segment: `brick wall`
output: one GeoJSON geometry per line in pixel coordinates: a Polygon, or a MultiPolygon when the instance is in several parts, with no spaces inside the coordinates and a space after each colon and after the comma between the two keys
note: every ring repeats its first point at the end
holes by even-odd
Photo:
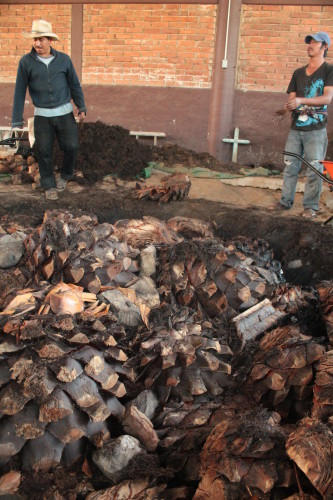
{"type": "MultiPolygon", "coordinates": [[[[333,6],[304,6],[268,5],[242,5],[242,12],[238,53],[237,76],[236,81],[237,88],[241,90],[249,90],[285,92],[293,72],[296,68],[306,64],[308,60],[304,40],[306,34],[318,31],[328,31],[333,41],[333,6]]],[[[327,57],[328,63],[333,63],[333,47],[332,45],[327,57]]]]}
{"type": "MultiPolygon", "coordinates": [[[[217,9],[215,5],[131,4],[84,4],[82,80],[82,84],[133,85],[171,87],[211,88],[214,57],[215,27],[217,9]]],[[[18,61],[22,55],[31,49],[31,41],[22,37],[22,32],[31,30],[32,21],[39,18],[46,19],[51,23],[54,31],[60,38],[61,42],[52,42],[55,48],[70,54],[71,32],[71,5],[58,4],[34,5],[4,5],[0,4],[0,82],[10,83],[15,81],[18,61]]]]}
{"type": "MultiPolygon", "coordinates": [[[[172,87],[211,88],[214,57],[214,47],[217,9],[216,5],[166,4],[83,4],[83,45],[82,84],[129,85],[172,87]]],[[[304,38],[305,33],[321,30],[327,31],[333,36],[333,6],[243,5],[239,40],[236,85],[239,90],[251,90],[285,92],[293,70],[307,62],[304,38]]],[[[62,41],[54,43],[55,48],[70,54],[71,44],[71,4],[0,4],[0,83],[15,83],[17,65],[21,56],[31,49],[31,40],[23,38],[22,31],[30,31],[33,19],[45,18],[51,22],[54,30],[62,41]]],[[[333,46],[329,51],[327,61],[333,63],[333,46]]]]}
{"type": "Polygon", "coordinates": [[[31,40],[22,36],[22,32],[31,32],[33,19],[45,19],[51,23],[53,31],[59,36],[61,42],[53,42],[54,47],[59,50],[70,54],[71,32],[71,5],[42,4],[34,5],[13,4],[7,5],[0,4],[0,82],[10,83],[15,82],[18,62],[23,55],[31,50],[32,45],[31,40]]]}
{"type": "Polygon", "coordinates": [[[215,28],[217,7],[210,5],[142,4],[134,5],[106,4],[84,4],[83,68],[83,82],[87,84],[100,84],[141,85],[147,86],[211,88],[214,57],[215,28]]]}

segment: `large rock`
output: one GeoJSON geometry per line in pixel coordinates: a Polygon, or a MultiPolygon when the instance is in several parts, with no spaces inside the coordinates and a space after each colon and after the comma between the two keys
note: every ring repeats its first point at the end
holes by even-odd
{"type": "Polygon", "coordinates": [[[144,451],[139,442],[136,438],[128,435],[122,435],[117,438],[107,441],[102,448],[98,449],[93,453],[92,458],[95,464],[102,472],[105,476],[115,483],[121,480],[121,472],[133,458],[144,451]]]}
{"type": "Polygon", "coordinates": [[[12,235],[6,234],[0,238],[0,268],[9,268],[16,265],[20,260],[24,252],[24,248],[23,241],[26,237],[25,233],[17,232],[12,235]]]}
{"type": "Polygon", "coordinates": [[[154,282],[151,278],[147,277],[141,277],[138,281],[128,288],[135,290],[137,298],[138,303],[147,305],[152,309],[158,307],[160,304],[160,297],[154,282]]]}
{"type": "Polygon", "coordinates": [[[101,294],[111,305],[111,309],[117,317],[119,323],[126,326],[138,326],[142,324],[142,320],[139,308],[132,302],[122,293],[118,290],[107,290],[101,294]]]}
{"type": "Polygon", "coordinates": [[[129,402],[126,406],[135,405],[147,418],[151,420],[154,416],[157,408],[159,404],[158,400],[152,390],[144,390],[133,400],[129,402]]]}
{"type": "Polygon", "coordinates": [[[150,245],[141,250],[140,259],[140,275],[149,277],[153,275],[156,271],[157,260],[156,257],[156,249],[154,245],[150,245]]]}

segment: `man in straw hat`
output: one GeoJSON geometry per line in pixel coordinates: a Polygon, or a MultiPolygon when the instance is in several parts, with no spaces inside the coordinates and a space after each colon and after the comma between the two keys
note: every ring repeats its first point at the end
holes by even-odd
{"type": "Polygon", "coordinates": [[[58,191],[63,191],[66,187],[67,181],[73,178],[78,151],[78,131],[73,112],[72,99],[77,108],[79,119],[83,120],[86,113],[86,108],[82,88],[70,57],[64,53],[55,50],[51,45],[53,40],[59,40],[58,36],[52,32],[51,24],[43,20],[34,20],[31,33],[24,33],[25,38],[33,38],[33,46],[30,52],[22,57],[19,63],[15,88],[12,119],[12,127],[22,127],[24,123],[23,114],[27,87],[35,108],[34,115],[34,130],[41,182],[47,199],[54,200],[58,199],[58,191]],[[56,181],[54,173],[52,160],[55,137],[57,138],[60,147],[64,154],[63,164],[60,174],[60,178],[56,181]]]}

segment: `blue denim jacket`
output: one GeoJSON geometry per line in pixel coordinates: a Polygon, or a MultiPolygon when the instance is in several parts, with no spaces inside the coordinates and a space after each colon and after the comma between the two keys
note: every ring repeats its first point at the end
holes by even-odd
{"type": "Polygon", "coordinates": [[[70,58],[67,54],[57,51],[51,47],[51,54],[55,57],[48,66],[38,60],[36,51],[33,47],[31,52],[23,56],[19,63],[16,80],[12,118],[12,127],[23,126],[23,114],[27,87],[33,103],[36,107],[47,108],[54,108],[70,102],[72,98],[77,108],[82,112],[86,112],[85,102],[81,85],[72,62],[70,58]]]}

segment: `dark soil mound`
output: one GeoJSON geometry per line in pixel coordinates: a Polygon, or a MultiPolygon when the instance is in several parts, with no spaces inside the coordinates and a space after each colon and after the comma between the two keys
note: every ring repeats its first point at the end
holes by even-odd
{"type": "Polygon", "coordinates": [[[129,135],[129,131],[119,126],[109,126],[101,122],[81,124],[79,128],[79,141],[80,145],[77,165],[77,169],[82,171],[85,179],[91,184],[100,180],[107,175],[115,174],[122,179],[132,179],[140,175],[149,162],[151,154],[150,147],[139,143],[135,138],[129,135]]]}
{"type": "Polygon", "coordinates": [[[173,167],[180,164],[188,168],[197,168],[195,167],[207,168],[214,171],[223,172],[230,172],[234,173],[240,168],[237,164],[230,162],[223,162],[216,159],[208,153],[198,153],[194,151],[186,149],[174,144],[168,143],[152,149],[152,160],[156,162],[162,163],[166,166],[173,167]]]}
{"type": "MultiPolygon", "coordinates": [[[[131,136],[128,130],[118,126],[111,126],[99,121],[93,123],[83,123],[79,125],[79,151],[77,165],[77,170],[82,172],[84,178],[79,182],[91,185],[101,180],[106,176],[113,175],[125,180],[132,180],[143,176],[144,170],[150,162],[162,163],[167,167],[178,165],[187,168],[201,167],[220,172],[235,172],[235,164],[219,161],[207,153],[200,153],[167,143],[161,147],[148,145],[138,141],[135,137],[131,136]]],[[[62,164],[63,155],[56,143],[54,155],[54,163],[58,166],[62,164]]]]}

